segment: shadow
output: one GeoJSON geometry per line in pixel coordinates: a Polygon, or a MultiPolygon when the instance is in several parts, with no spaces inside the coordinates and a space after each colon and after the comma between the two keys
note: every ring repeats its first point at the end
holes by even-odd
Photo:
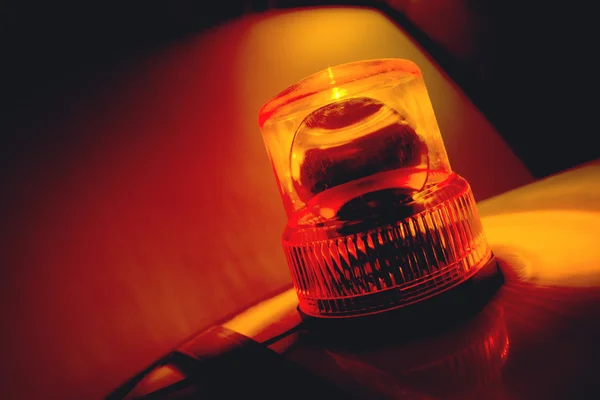
{"type": "Polygon", "coordinates": [[[429,338],[422,338],[404,346],[394,346],[356,353],[327,350],[328,355],[334,360],[338,367],[351,378],[369,386],[372,391],[388,398],[406,398],[407,391],[414,398],[462,398],[466,397],[481,398],[481,394],[493,387],[497,388],[501,380],[501,372],[509,353],[509,339],[502,311],[499,307],[487,307],[479,315],[462,326],[429,338]]]}
{"type": "Polygon", "coordinates": [[[424,301],[395,310],[361,317],[336,319],[320,319],[303,315],[306,329],[305,340],[316,342],[331,348],[350,350],[357,352],[390,344],[407,343],[417,338],[431,337],[463,324],[481,311],[494,295],[503,282],[502,272],[498,269],[495,258],[492,258],[476,275],[456,287],[424,301]]]}

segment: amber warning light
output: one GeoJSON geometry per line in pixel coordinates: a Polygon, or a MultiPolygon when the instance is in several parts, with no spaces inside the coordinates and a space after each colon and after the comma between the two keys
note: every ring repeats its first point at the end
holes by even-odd
{"type": "Polygon", "coordinates": [[[282,242],[298,297],[300,310],[309,316],[325,318],[360,316],[398,308],[430,298],[467,280],[492,258],[492,253],[486,242],[469,183],[451,169],[421,72],[415,64],[407,60],[388,59],[358,62],[331,67],[308,77],[283,91],[261,108],[259,122],[288,218],[282,242]]]}

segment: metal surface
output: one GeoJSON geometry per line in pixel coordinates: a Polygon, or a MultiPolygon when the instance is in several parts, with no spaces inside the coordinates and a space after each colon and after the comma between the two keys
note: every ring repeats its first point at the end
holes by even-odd
{"type": "MultiPolygon", "coordinates": [[[[233,393],[244,395],[279,394],[283,397],[298,396],[298,387],[304,387],[304,396],[323,398],[416,399],[524,399],[599,398],[600,388],[596,378],[600,331],[600,213],[600,162],[595,162],[523,187],[481,203],[479,207],[487,235],[503,275],[504,285],[498,289],[494,263],[489,264],[471,290],[439,301],[437,314],[430,311],[395,316],[390,313],[386,319],[338,326],[337,330],[315,325],[312,319],[302,321],[297,310],[297,300],[292,289],[254,306],[223,324],[183,345],[175,354],[187,354],[198,360],[216,359],[220,369],[205,369],[203,373],[184,372],[189,378],[179,398],[197,398],[201,381],[224,379],[232,382],[254,380],[255,385],[212,387],[208,398],[222,398],[233,393]],[[271,370],[261,374],[259,365],[269,359],[271,370]],[[232,357],[232,348],[242,350],[243,358],[232,357]]],[[[172,381],[161,386],[180,390],[172,381]]],[[[166,398],[168,391],[164,391],[155,398],[166,398]]]]}
{"type": "MultiPolygon", "coordinates": [[[[596,378],[600,356],[600,248],[600,162],[595,162],[511,191],[483,202],[479,206],[486,233],[504,275],[505,283],[482,307],[470,307],[466,303],[463,319],[455,324],[438,325],[417,335],[399,335],[394,340],[377,326],[359,342],[342,343],[355,331],[338,332],[338,340],[324,341],[302,333],[293,344],[288,343],[280,349],[286,358],[340,387],[366,398],[554,399],[571,398],[599,398],[600,388],[596,378]]],[[[292,296],[280,295],[278,303],[279,321],[285,321],[284,304],[288,304],[288,321],[295,312],[295,302],[292,296]]],[[[263,309],[259,306],[245,313],[244,319],[254,318],[253,330],[258,336],[260,316],[270,305],[263,309]]],[[[239,317],[228,324],[232,329],[247,330],[239,317]]],[[[274,322],[265,321],[263,332],[273,329],[274,322]]],[[[431,322],[432,315],[423,314],[420,321],[431,322]]]]}

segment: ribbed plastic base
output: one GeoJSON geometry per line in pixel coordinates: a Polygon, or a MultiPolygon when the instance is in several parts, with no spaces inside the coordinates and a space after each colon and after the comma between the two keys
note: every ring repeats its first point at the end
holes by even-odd
{"type": "Polygon", "coordinates": [[[402,211],[396,214],[388,214],[384,221],[380,216],[376,223],[354,223],[348,226],[287,227],[284,233],[283,245],[299,299],[300,310],[309,316],[331,318],[367,315],[397,308],[427,299],[448,289],[468,279],[490,260],[492,253],[485,239],[473,196],[467,181],[453,173],[445,180],[419,194],[412,203],[402,206],[402,211]],[[408,209],[408,215],[401,219],[392,219],[393,215],[405,215],[408,209]]]}

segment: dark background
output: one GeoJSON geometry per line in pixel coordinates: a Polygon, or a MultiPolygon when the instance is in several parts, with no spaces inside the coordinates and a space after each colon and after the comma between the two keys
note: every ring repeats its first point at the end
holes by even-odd
{"type": "Polygon", "coordinates": [[[596,70],[593,62],[598,30],[591,6],[574,2],[499,1],[495,0],[367,1],[203,1],[179,0],[159,2],[85,2],[61,1],[45,2],[35,0],[8,3],[3,14],[3,63],[6,68],[2,80],[2,95],[5,100],[3,168],[8,173],[21,152],[41,144],[47,145],[62,139],[44,134],[45,128],[62,107],[75,101],[99,80],[126,66],[129,61],[167,45],[173,41],[241,15],[275,9],[320,5],[365,5],[381,9],[413,35],[460,86],[495,126],[515,152],[536,177],[542,177],[598,157],[600,153],[596,144],[596,70]],[[452,36],[453,31],[465,28],[465,24],[472,25],[472,43],[466,51],[452,36]]]}

